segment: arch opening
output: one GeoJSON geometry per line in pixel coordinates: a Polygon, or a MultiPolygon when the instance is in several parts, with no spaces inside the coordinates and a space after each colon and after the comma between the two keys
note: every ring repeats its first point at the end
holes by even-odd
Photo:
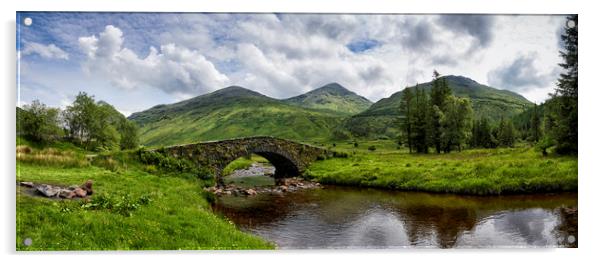
{"type": "Polygon", "coordinates": [[[267,186],[275,185],[274,173],[276,168],[265,158],[255,154],[250,154],[238,158],[227,164],[222,171],[223,177],[223,185],[234,185],[244,187],[267,186]]]}
{"type": "Polygon", "coordinates": [[[287,157],[277,153],[268,151],[250,151],[249,153],[227,163],[221,171],[217,179],[219,185],[233,184],[243,186],[254,186],[277,185],[282,184],[285,178],[295,177],[300,174],[299,170],[296,164],[287,157]]]}

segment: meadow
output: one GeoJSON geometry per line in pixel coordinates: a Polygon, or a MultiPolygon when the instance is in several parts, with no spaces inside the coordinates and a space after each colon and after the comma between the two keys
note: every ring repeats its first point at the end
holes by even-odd
{"type": "Polygon", "coordinates": [[[376,141],[321,143],[332,150],[349,153],[347,158],[332,158],[313,163],[304,175],[311,179],[315,179],[324,184],[328,184],[391,189],[395,190],[484,195],[556,192],[577,192],[577,156],[560,156],[550,155],[545,157],[533,148],[525,144],[512,148],[480,149],[472,149],[446,154],[409,154],[407,148],[400,147],[392,141],[384,140],[376,141]]]}
{"type": "Polygon", "coordinates": [[[17,181],[27,181],[65,186],[79,185],[89,179],[94,181],[94,194],[87,200],[82,199],[64,200],[44,198],[33,194],[30,188],[17,186],[17,209],[16,238],[17,250],[139,250],[250,249],[273,249],[274,245],[257,237],[239,231],[232,222],[211,212],[210,202],[214,197],[203,191],[203,187],[214,182],[197,179],[194,175],[171,172],[153,168],[136,161],[132,152],[123,152],[89,160],[90,155],[82,150],[65,143],[38,148],[23,141],[18,141],[17,166],[17,181]],[[24,239],[31,239],[31,246],[24,245],[24,239]]]}

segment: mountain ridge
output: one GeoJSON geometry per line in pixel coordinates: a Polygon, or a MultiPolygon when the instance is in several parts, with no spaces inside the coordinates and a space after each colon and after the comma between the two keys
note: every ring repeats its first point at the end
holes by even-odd
{"type": "MultiPolygon", "coordinates": [[[[358,137],[379,138],[393,138],[398,137],[401,117],[399,106],[401,91],[373,103],[336,83],[331,83],[300,95],[285,99],[276,99],[239,86],[231,86],[192,98],[171,104],[155,106],[143,111],[131,114],[128,118],[140,126],[142,142],[147,145],[160,145],[177,144],[209,140],[218,140],[238,137],[266,135],[303,141],[333,138],[334,131],[344,131],[358,137]],[[365,110],[353,113],[347,108],[318,107],[307,104],[333,103],[337,105],[354,105],[355,99],[344,100],[344,98],[362,98],[370,103],[365,110]],[[340,103],[341,99],[349,104],[340,103]]],[[[497,120],[503,116],[511,116],[529,107],[532,103],[520,95],[510,91],[496,89],[462,76],[444,76],[456,96],[470,97],[477,117],[484,116],[497,120]]],[[[414,89],[419,88],[430,89],[431,81],[410,88],[414,89]]]]}
{"type": "Polygon", "coordinates": [[[328,110],[351,115],[359,113],[369,108],[372,103],[371,101],[347,89],[341,85],[335,82],[333,82],[300,95],[285,99],[283,101],[290,104],[306,108],[328,110]]]}

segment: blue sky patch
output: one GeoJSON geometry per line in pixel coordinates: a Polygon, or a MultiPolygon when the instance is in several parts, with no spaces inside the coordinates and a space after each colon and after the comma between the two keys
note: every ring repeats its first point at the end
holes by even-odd
{"type": "Polygon", "coordinates": [[[371,39],[361,39],[363,40],[358,40],[351,42],[346,45],[349,50],[355,53],[361,53],[366,51],[377,47],[381,45],[380,44],[377,40],[371,39]]]}

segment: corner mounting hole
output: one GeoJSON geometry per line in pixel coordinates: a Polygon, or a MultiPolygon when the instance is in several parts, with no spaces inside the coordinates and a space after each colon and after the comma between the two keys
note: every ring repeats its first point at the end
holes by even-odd
{"type": "Polygon", "coordinates": [[[25,26],[31,26],[33,21],[32,20],[30,17],[25,17],[27,18],[24,18],[23,22],[25,26]]]}

